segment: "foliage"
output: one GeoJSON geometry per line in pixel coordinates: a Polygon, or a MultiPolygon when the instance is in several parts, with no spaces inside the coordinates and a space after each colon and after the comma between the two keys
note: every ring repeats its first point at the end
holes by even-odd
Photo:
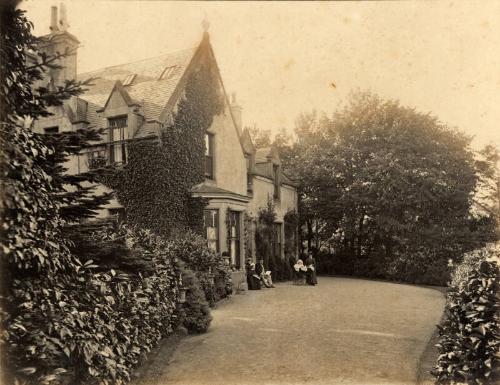
{"type": "Polygon", "coordinates": [[[299,218],[298,213],[294,210],[289,210],[284,216],[284,230],[285,236],[284,253],[287,258],[291,256],[296,257],[297,249],[297,242],[296,235],[299,224],[299,218]]]}
{"type": "Polygon", "coordinates": [[[41,141],[31,130],[33,120],[50,115],[48,107],[62,105],[64,100],[81,92],[81,82],[69,81],[61,86],[49,89],[38,85],[45,71],[55,67],[54,60],[38,50],[39,40],[32,35],[33,26],[26,18],[23,11],[16,9],[17,2],[7,1],[1,4],[0,76],[3,82],[0,88],[0,149],[0,169],[2,185],[1,208],[2,231],[0,236],[2,285],[0,294],[1,300],[2,330],[1,341],[3,376],[16,377],[15,371],[21,368],[26,357],[36,357],[28,351],[30,344],[18,344],[18,340],[25,341],[33,336],[30,326],[35,312],[45,324],[50,324],[52,307],[58,305],[56,298],[49,296],[62,285],[60,278],[75,271],[77,261],[71,256],[61,234],[62,223],[57,202],[53,200],[53,195],[59,192],[47,171],[47,159],[54,154],[54,150],[41,141]],[[23,303],[31,304],[34,310],[23,303]]]}
{"type": "Polygon", "coordinates": [[[47,383],[53,380],[74,384],[78,383],[111,382],[119,384],[128,381],[132,369],[139,364],[144,355],[172,330],[175,320],[174,312],[177,299],[180,273],[171,244],[145,230],[136,234],[126,229],[122,229],[121,238],[125,237],[130,247],[141,251],[144,258],[151,259],[155,273],[144,277],[140,271],[133,274],[124,274],[113,270],[100,272],[91,259],[77,266],[74,273],[58,276],[49,288],[43,277],[27,281],[17,280],[13,281],[13,288],[20,300],[19,311],[13,313],[11,323],[6,327],[12,352],[9,363],[29,383],[47,383]]]}
{"type": "Polygon", "coordinates": [[[288,280],[293,276],[287,259],[282,259],[281,256],[275,256],[272,249],[274,234],[274,226],[277,216],[275,210],[273,201],[269,199],[266,207],[260,209],[258,213],[258,219],[255,234],[256,252],[258,258],[262,258],[264,262],[264,266],[272,272],[273,280],[277,281],[288,280]]]}
{"type": "Polygon", "coordinates": [[[152,259],[143,253],[141,249],[136,247],[132,248],[127,245],[127,238],[124,225],[120,225],[112,218],[102,219],[65,227],[63,233],[66,239],[70,241],[69,248],[73,255],[77,256],[81,262],[85,262],[92,259],[97,266],[97,271],[108,271],[112,269],[126,273],[132,273],[141,272],[142,275],[151,275],[154,271],[152,259]]]}
{"type": "Polygon", "coordinates": [[[255,236],[257,259],[264,259],[264,265],[270,269],[274,273],[276,272],[272,269],[274,266],[274,262],[272,256],[272,249],[273,225],[276,219],[276,214],[273,201],[269,198],[268,201],[267,206],[260,209],[258,215],[255,236]]]}
{"type": "Polygon", "coordinates": [[[471,254],[464,259],[463,265],[457,267],[454,273],[451,289],[448,295],[444,320],[440,327],[440,340],[438,346],[440,354],[433,373],[440,383],[473,383],[477,384],[494,383],[500,379],[500,334],[499,275],[500,249],[491,247],[471,254]]]}
{"type": "Polygon", "coordinates": [[[297,120],[296,133],[297,139],[293,146],[293,155],[283,165],[284,170],[291,169],[300,182],[299,214],[309,248],[325,249],[348,270],[358,274],[416,282],[443,284],[448,278],[448,259],[459,261],[463,253],[481,246],[495,237],[491,223],[483,217],[470,215],[478,174],[474,155],[469,146],[470,139],[458,131],[452,130],[432,116],[402,106],[396,101],[384,100],[370,93],[355,93],[343,109],[328,117],[315,114],[303,115],[297,120]]]}
{"type": "Polygon", "coordinates": [[[254,225],[255,219],[249,214],[245,210],[244,225],[243,223],[244,236],[245,254],[246,258],[253,258],[253,243],[255,239],[254,229],[254,225]]]}
{"type": "Polygon", "coordinates": [[[183,307],[183,314],[182,323],[190,333],[199,333],[206,332],[212,319],[210,312],[209,306],[206,300],[204,293],[200,288],[200,284],[198,281],[197,275],[192,271],[188,269],[182,270],[182,278],[183,286],[187,289],[186,296],[186,301],[183,307]]]}
{"type": "Polygon", "coordinates": [[[204,292],[207,300],[212,307],[219,301],[232,293],[232,288],[231,275],[228,266],[220,254],[210,249],[207,245],[206,241],[203,237],[192,232],[187,232],[186,234],[177,238],[172,244],[172,252],[180,258],[188,269],[195,272],[200,285],[204,292]]]}
{"type": "Polygon", "coordinates": [[[205,132],[211,125],[214,117],[222,111],[223,104],[215,67],[210,65],[199,65],[190,75],[185,86],[185,95],[179,102],[171,123],[162,128],[160,140],[153,139],[133,141],[129,145],[129,159],[125,168],[115,170],[103,178],[103,182],[117,192],[118,201],[126,208],[127,223],[143,228],[147,228],[163,236],[172,237],[190,228],[201,233],[203,209],[206,202],[191,197],[191,188],[204,181],[205,132]]]}
{"type": "Polygon", "coordinates": [[[78,156],[82,151],[90,146],[91,142],[100,140],[104,129],[98,130],[89,127],[84,129],[50,134],[42,134],[39,138],[54,150],[46,159],[45,169],[51,178],[53,186],[57,189],[57,193],[52,196],[53,200],[57,201],[60,207],[59,211],[62,219],[66,222],[71,223],[94,217],[101,208],[108,203],[113,194],[109,193],[96,194],[95,190],[99,180],[105,172],[104,168],[96,168],[86,172],[77,174],[68,173],[68,168],[64,165],[73,157],[78,156]]]}
{"type": "Polygon", "coordinates": [[[479,181],[475,199],[475,203],[479,212],[483,212],[492,217],[497,225],[500,223],[500,171],[499,167],[500,163],[500,152],[498,148],[492,145],[486,145],[479,153],[476,162],[476,168],[478,172],[479,181]]]}

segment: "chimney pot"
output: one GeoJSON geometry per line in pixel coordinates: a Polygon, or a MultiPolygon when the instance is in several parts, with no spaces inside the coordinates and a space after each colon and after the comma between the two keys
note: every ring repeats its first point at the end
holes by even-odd
{"type": "Polygon", "coordinates": [[[54,32],[58,30],[57,21],[57,15],[58,11],[57,6],[52,6],[51,9],[51,20],[50,29],[53,33],[54,32]]]}

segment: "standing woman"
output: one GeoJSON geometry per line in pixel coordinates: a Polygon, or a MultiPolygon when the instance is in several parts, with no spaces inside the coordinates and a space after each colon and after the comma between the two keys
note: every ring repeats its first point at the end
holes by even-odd
{"type": "Polygon", "coordinates": [[[310,252],[305,262],[305,264],[307,268],[306,283],[310,285],[316,285],[317,283],[317,278],[316,271],[315,260],[310,252]]]}

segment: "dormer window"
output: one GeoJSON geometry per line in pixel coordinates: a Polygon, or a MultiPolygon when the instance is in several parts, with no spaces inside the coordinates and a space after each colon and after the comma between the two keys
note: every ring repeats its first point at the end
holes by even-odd
{"type": "Polygon", "coordinates": [[[214,179],[214,135],[212,134],[206,133],[205,136],[205,177],[209,179],[214,179]]]}
{"type": "Polygon", "coordinates": [[[136,74],[130,74],[124,79],[123,84],[123,86],[127,86],[132,84],[136,76],[136,74]]]}
{"type": "Polygon", "coordinates": [[[108,118],[109,136],[109,158],[111,164],[125,164],[127,160],[128,153],[127,148],[127,144],[126,140],[130,138],[128,137],[127,120],[127,115],[110,118],[108,118]]]}
{"type": "Polygon", "coordinates": [[[174,69],[177,67],[175,66],[170,66],[165,68],[160,76],[159,80],[168,79],[173,75],[174,69]]]}

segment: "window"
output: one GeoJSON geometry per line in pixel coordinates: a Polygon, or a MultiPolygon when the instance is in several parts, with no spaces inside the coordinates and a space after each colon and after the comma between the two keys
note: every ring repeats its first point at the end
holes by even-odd
{"type": "Polygon", "coordinates": [[[229,222],[228,224],[229,228],[229,252],[231,260],[231,264],[235,266],[237,269],[241,269],[240,252],[240,213],[236,211],[230,211],[228,216],[229,222]]]}
{"type": "Polygon", "coordinates": [[[219,211],[215,209],[205,209],[204,212],[204,233],[209,248],[217,252],[219,251],[219,211]]]}
{"type": "Polygon", "coordinates": [[[205,177],[210,179],[214,179],[214,148],[213,150],[214,144],[213,145],[214,140],[214,135],[207,133],[205,135],[205,177]]]}
{"type": "Polygon", "coordinates": [[[253,177],[251,171],[251,157],[247,155],[246,157],[245,155],[246,160],[247,172],[247,193],[252,193],[253,191],[253,177]]]}
{"type": "Polygon", "coordinates": [[[274,195],[273,193],[274,199],[279,200],[280,198],[280,183],[279,176],[280,178],[279,171],[279,166],[277,165],[273,165],[273,171],[274,191],[274,195]]]}
{"type": "Polygon", "coordinates": [[[54,134],[59,132],[59,130],[58,126],[52,126],[54,127],[50,127],[44,128],[44,133],[47,134],[54,134]]]}
{"type": "Polygon", "coordinates": [[[282,235],[281,230],[282,224],[280,223],[274,223],[273,225],[272,248],[272,252],[274,257],[277,258],[281,258],[282,239],[282,235]]]}
{"type": "Polygon", "coordinates": [[[110,163],[120,163],[124,164],[127,160],[128,153],[126,140],[129,139],[127,125],[127,116],[119,116],[119,117],[108,118],[109,136],[109,155],[110,163]]]}
{"type": "Polygon", "coordinates": [[[94,150],[87,153],[88,168],[91,170],[99,168],[105,166],[107,162],[106,151],[105,149],[97,149],[99,150],[94,150]]]}
{"type": "Polygon", "coordinates": [[[160,76],[159,80],[167,79],[171,77],[173,75],[175,67],[177,66],[170,66],[165,68],[160,76]]]}
{"type": "Polygon", "coordinates": [[[129,74],[131,75],[127,75],[123,82],[123,85],[126,86],[131,85],[136,76],[136,74],[129,74]]]}

